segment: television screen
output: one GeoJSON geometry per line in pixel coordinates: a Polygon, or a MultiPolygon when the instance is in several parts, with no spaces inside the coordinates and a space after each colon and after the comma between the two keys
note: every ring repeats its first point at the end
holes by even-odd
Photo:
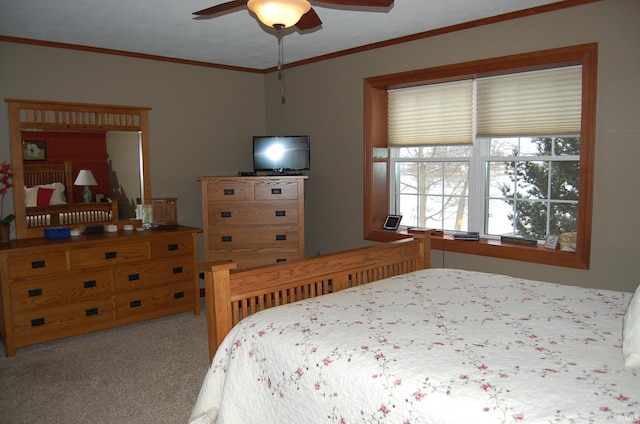
{"type": "Polygon", "coordinates": [[[278,172],[310,170],[310,136],[253,136],[253,153],[254,171],[271,171],[278,172]]]}

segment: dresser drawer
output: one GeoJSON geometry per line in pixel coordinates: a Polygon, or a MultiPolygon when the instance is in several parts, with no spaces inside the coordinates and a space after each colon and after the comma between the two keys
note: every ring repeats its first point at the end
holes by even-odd
{"type": "Polygon", "coordinates": [[[177,237],[152,240],[150,245],[151,251],[151,258],[177,257],[178,256],[193,255],[194,250],[193,239],[190,235],[177,237]]]}
{"type": "Polygon", "coordinates": [[[70,262],[70,266],[72,270],[105,266],[134,261],[149,258],[150,254],[149,249],[149,244],[146,242],[131,242],[133,243],[111,245],[107,244],[92,248],[69,250],[70,262]]]}
{"type": "Polygon", "coordinates": [[[193,283],[192,281],[160,287],[128,293],[124,293],[116,296],[116,315],[118,319],[124,318],[137,315],[152,314],[159,311],[164,311],[163,316],[169,309],[173,313],[183,310],[185,311],[193,309],[193,305],[195,301],[195,292],[193,283]]]}
{"type": "Polygon", "coordinates": [[[216,250],[231,250],[241,248],[262,248],[260,247],[297,249],[299,238],[299,229],[296,227],[275,227],[264,226],[255,228],[237,227],[221,227],[215,228],[209,234],[209,248],[216,250]]]}
{"type": "Polygon", "coordinates": [[[258,202],[240,205],[228,204],[222,204],[213,206],[208,209],[208,217],[210,225],[221,226],[273,225],[295,225],[299,222],[298,207],[297,201],[285,201],[276,203],[266,202],[258,202]]]}
{"type": "Polygon", "coordinates": [[[34,253],[23,256],[15,257],[11,257],[7,259],[9,278],[15,278],[37,276],[42,276],[48,274],[63,272],[67,270],[67,261],[64,249],[59,250],[39,253],[34,253]]]}
{"type": "Polygon", "coordinates": [[[57,304],[82,300],[89,297],[110,294],[112,289],[112,274],[110,270],[105,269],[89,272],[75,272],[65,274],[62,279],[60,275],[43,278],[32,278],[22,281],[12,283],[10,289],[12,306],[14,310],[21,310],[51,304],[57,304]]]}
{"type": "Polygon", "coordinates": [[[263,201],[264,200],[272,201],[295,200],[298,198],[298,186],[297,182],[276,181],[272,182],[268,181],[260,181],[255,183],[254,192],[255,190],[255,200],[263,201]]]}
{"type": "Polygon", "coordinates": [[[216,251],[210,250],[208,261],[225,260],[233,261],[238,264],[238,268],[246,268],[292,261],[295,260],[302,259],[297,251],[290,250],[284,251],[235,251],[231,252],[225,251],[216,251]]]}
{"type": "Polygon", "coordinates": [[[62,335],[66,336],[86,332],[83,327],[106,322],[113,319],[113,307],[112,296],[108,297],[34,310],[14,311],[13,317],[15,338],[18,345],[24,345],[58,338],[62,335]]]}
{"type": "Polygon", "coordinates": [[[210,201],[231,201],[252,200],[254,197],[254,182],[248,179],[244,180],[216,179],[207,182],[207,199],[210,201]]]}
{"type": "Polygon", "coordinates": [[[115,268],[114,273],[114,285],[116,291],[128,290],[160,285],[188,280],[193,283],[195,268],[192,257],[186,257],[182,258],[150,261],[138,264],[134,267],[130,266],[120,266],[115,268]]]}

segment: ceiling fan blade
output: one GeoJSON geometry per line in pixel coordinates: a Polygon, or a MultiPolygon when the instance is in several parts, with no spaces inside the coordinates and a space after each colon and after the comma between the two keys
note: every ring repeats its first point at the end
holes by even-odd
{"type": "Polygon", "coordinates": [[[308,12],[303,15],[299,21],[295,25],[298,29],[302,31],[312,29],[321,26],[322,22],[317,14],[312,7],[308,12]]]}
{"type": "Polygon", "coordinates": [[[316,0],[319,2],[338,5],[358,6],[367,7],[390,7],[394,2],[394,0],[316,0]]]}
{"type": "Polygon", "coordinates": [[[229,2],[210,7],[193,13],[195,15],[202,16],[206,16],[219,15],[239,9],[245,7],[248,1],[249,0],[234,0],[229,2]]]}

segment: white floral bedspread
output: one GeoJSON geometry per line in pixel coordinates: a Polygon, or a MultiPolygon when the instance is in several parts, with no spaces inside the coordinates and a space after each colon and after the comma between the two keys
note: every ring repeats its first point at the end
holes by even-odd
{"type": "Polygon", "coordinates": [[[588,289],[452,269],[432,269],[392,278],[336,293],[271,309],[245,319],[232,330],[212,361],[191,417],[193,423],[428,423],[640,423],[640,372],[624,368],[621,350],[622,319],[632,293],[588,289]]]}

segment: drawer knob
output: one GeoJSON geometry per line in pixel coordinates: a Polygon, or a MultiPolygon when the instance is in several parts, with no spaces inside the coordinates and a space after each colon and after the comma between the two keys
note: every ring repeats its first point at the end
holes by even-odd
{"type": "Polygon", "coordinates": [[[45,318],[43,317],[39,317],[41,318],[32,319],[31,322],[31,326],[34,327],[41,326],[45,324],[45,318]]]}
{"type": "Polygon", "coordinates": [[[278,217],[282,217],[286,216],[286,211],[284,210],[278,210],[280,211],[275,211],[275,216],[278,217]]]}
{"type": "Polygon", "coordinates": [[[281,235],[276,235],[275,237],[276,241],[286,241],[287,237],[286,234],[279,234],[281,235]]]}
{"type": "Polygon", "coordinates": [[[278,263],[285,262],[288,260],[285,258],[277,258],[276,261],[278,263]]]}
{"type": "Polygon", "coordinates": [[[33,269],[44,268],[46,265],[46,261],[44,260],[39,260],[37,261],[32,261],[31,264],[31,268],[33,269]]]}
{"type": "Polygon", "coordinates": [[[105,256],[104,254],[105,259],[113,259],[117,258],[117,252],[113,251],[109,252],[105,252],[105,256]]]}
{"type": "Polygon", "coordinates": [[[175,274],[181,274],[183,271],[183,267],[179,266],[181,267],[174,267],[172,271],[174,275],[175,274]]]}
{"type": "Polygon", "coordinates": [[[31,297],[41,296],[43,293],[42,287],[37,289],[32,289],[28,291],[28,296],[31,297]]]}
{"type": "Polygon", "coordinates": [[[169,244],[167,249],[169,250],[167,251],[177,251],[179,248],[178,244],[169,244]]]}
{"type": "Polygon", "coordinates": [[[222,236],[221,239],[222,242],[232,242],[232,236],[222,236]]]}
{"type": "Polygon", "coordinates": [[[222,218],[231,218],[232,214],[233,213],[226,211],[222,211],[224,212],[220,212],[222,213],[220,214],[222,218]]]}
{"type": "Polygon", "coordinates": [[[99,311],[98,308],[90,308],[85,311],[85,316],[89,316],[98,315],[99,311]]]}
{"type": "Polygon", "coordinates": [[[231,189],[233,188],[229,189],[225,189],[223,190],[223,194],[226,196],[231,195],[235,195],[235,189],[231,189]]]}
{"type": "Polygon", "coordinates": [[[142,305],[142,301],[140,300],[135,300],[130,302],[130,307],[132,308],[141,307],[142,305]]]}
{"type": "Polygon", "coordinates": [[[180,292],[178,292],[174,293],[174,299],[177,299],[184,298],[184,292],[182,291],[180,292]]]}
{"type": "Polygon", "coordinates": [[[129,274],[128,277],[128,281],[135,281],[140,280],[140,274],[138,273],[134,273],[136,274],[129,274]]]}
{"type": "Polygon", "coordinates": [[[271,194],[278,195],[282,194],[282,189],[278,188],[274,188],[272,189],[271,190],[271,194]]]}
{"type": "Polygon", "coordinates": [[[91,288],[95,288],[97,285],[97,284],[96,280],[94,280],[84,281],[83,285],[85,289],[91,288]]]}

